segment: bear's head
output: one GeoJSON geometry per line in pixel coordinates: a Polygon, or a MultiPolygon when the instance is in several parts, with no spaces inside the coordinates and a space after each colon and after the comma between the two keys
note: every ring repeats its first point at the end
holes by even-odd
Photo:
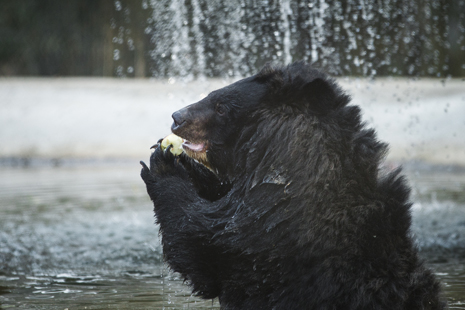
{"type": "Polygon", "coordinates": [[[220,168],[225,164],[219,162],[230,156],[231,147],[235,144],[236,137],[247,121],[249,114],[256,109],[260,102],[266,91],[266,86],[251,77],[239,81],[226,87],[212,92],[205,98],[180,110],[173,113],[172,117],[174,121],[171,128],[172,132],[184,139],[183,148],[186,154],[190,157],[195,159],[210,168],[215,172],[224,170],[220,168]]]}
{"type": "MultiPolygon", "coordinates": [[[[206,165],[219,175],[229,177],[238,170],[245,170],[251,161],[261,160],[267,155],[258,151],[251,157],[252,150],[260,148],[273,155],[272,161],[279,155],[283,158],[288,155],[287,160],[292,161],[292,148],[299,149],[299,143],[308,149],[308,157],[325,155],[334,157],[343,152],[351,152],[354,148],[349,143],[354,141],[354,134],[362,129],[358,107],[346,107],[350,99],[330,77],[302,62],[297,62],[288,66],[278,67],[267,65],[257,74],[210,93],[207,97],[174,113],[173,118],[172,132],[186,140],[183,147],[187,155],[206,165]],[[323,150],[326,139],[336,139],[327,145],[338,146],[338,150],[323,150]]],[[[272,165],[274,162],[269,161],[260,165],[272,165]]],[[[282,159],[278,164],[282,167],[286,159],[282,159]]],[[[323,164],[330,166],[334,164],[327,161],[323,164]]],[[[301,159],[305,156],[294,156],[301,159]]]]}

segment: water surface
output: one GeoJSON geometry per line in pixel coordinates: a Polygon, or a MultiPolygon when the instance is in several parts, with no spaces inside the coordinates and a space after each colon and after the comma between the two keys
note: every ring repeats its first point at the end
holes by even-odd
{"type": "MultiPolygon", "coordinates": [[[[34,165],[24,168],[0,167],[0,308],[45,309],[170,309],[219,308],[217,301],[204,301],[193,296],[178,274],[170,272],[163,263],[158,230],[154,222],[151,204],[139,175],[139,164],[135,162],[114,164],[68,164],[57,167],[34,165]]],[[[411,167],[407,172],[413,186],[413,194],[416,201],[414,208],[414,230],[421,252],[443,283],[445,294],[452,309],[465,309],[465,267],[463,254],[465,233],[465,193],[465,174],[455,169],[430,169],[411,167]]]]}

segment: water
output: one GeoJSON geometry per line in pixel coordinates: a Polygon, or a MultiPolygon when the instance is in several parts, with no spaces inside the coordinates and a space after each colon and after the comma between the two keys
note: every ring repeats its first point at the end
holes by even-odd
{"type": "Polygon", "coordinates": [[[134,55],[134,40],[144,41],[145,60],[153,77],[217,77],[248,76],[268,62],[288,63],[302,59],[321,67],[335,75],[370,76],[431,76],[436,77],[465,76],[465,0],[442,1],[436,0],[394,0],[376,1],[354,0],[347,1],[321,0],[310,1],[306,0],[272,0],[252,1],[244,0],[216,1],[144,0],[142,1],[116,1],[112,19],[115,67],[117,76],[134,76],[134,68],[143,56],[134,55]]]}
{"type": "Polygon", "coordinates": [[[206,301],[191,297],[179,279],[154,272],[148,273],[126,272],[114,276],[62,274],[51,275],[0,277],[0,290],[1,302],[0,309],[16,308],[33,309],[148,309],[193,309],[197,308],[206,309],[220,309],[217,301],[206,301]]]}
{"type": "MultiPolygon", "coordinates": [[[[153,219],[152,206],[145,192],[144,184],[139,178],[139,166],[137,161],[110,165],[93,164],[67,164],[57,168],[40,166],[26,168],[1,168],[0,176],[0,309],[16,308],[31,309],[157,309],[220,308],[217,301],[201,300],[191,295],[189,290],[178,275],[169,271],[162,261],[162,255],[156,226],[153,219]]],[[[424,256],[443,283],[445,294],[451,305],[451,309],[465,309],[465,265],[464,260],[465,229],[463,211],[465,207],[465,172],[432,171],[408,166],[407,172],[413,184],[416,203],[414,207],[414,229],[424,256]]]]}
{"type": "Polygon", "coordinates": [[[6,168],[0,171],[0,267],[0,309],[12,307],[46,309],[102,309],[138,309],[170,307],[185,308],[199,306],[212,308],[212,301],[204,301],[191,297],[189,291],[177,274],[171,274],[162,261],[158,230],[154,222],[151,203],[147,197],[143,183],[139,178],[139,164],[135,162],[130,165],[119,165],[108,167],[97,165],[54,168],[35,167],[30,169],[6,168]]]}

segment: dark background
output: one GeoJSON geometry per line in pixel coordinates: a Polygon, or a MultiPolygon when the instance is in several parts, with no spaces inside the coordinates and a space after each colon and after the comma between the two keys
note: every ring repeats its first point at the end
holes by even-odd
{"type": "MultiPolygon", "coordinates": [[[[174,0],[120,0],[0,0],[0,76],[91,76],[166,77],[184,75],[188,72],[209,77],[245,75],[254,71],[268,61],[286,61],[282,54],[285,34],[280,25],[282,18],[281,1],[262,1],[238,0],[236,4],[223,1],[189,0],[178,1],[184,10],[181,28],[174,28],[172,5],[174,0]],[[187,44],[190,49],[176,56],[190,60],[184,65],[176,64],[173,58],[175,40],[182,40],[178,35],[183,28],[188,33],[187,44]],[[233,38],[239,28],[244,35],[255,36],[247,45],[233,38]],[[194,53],[200,46],[205,64],[201,69],[196,67],[198,55],[194,53]],[[233,11],[235,5],[242,8],[238,24],[234,25],[233,11]]],[[[304,59],[315,63],[335,75],[379,76],[450,77],[465,76],[465,0],[435,0],[325,1],[297,1],[290,1],[289,28],[292,60],[304,59]],[[317,47],[321,57],[313,60],[311,50],[316,38],[310,34],[316,30],[326,33],[317,47]],[[319,16],[318,9],[326,6],[323,26],[312,24],[312,16],[319,16]],[[349,47],[355,41],[356,47],[349,47]]]]}

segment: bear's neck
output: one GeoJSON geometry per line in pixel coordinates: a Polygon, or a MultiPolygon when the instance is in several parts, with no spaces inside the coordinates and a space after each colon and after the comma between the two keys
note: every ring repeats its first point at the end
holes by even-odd
{"type": "Polygon", "coordinates": [[[315,199],[330,199],[334,198],[341,199],[341,195],[353,196],[360,195],[360,188],[369,196],[376,186],[379,161],[382,156],[371,155],[381,152],[376,149],[381,145],[365,143],[376,139],[364,139],[367,135],[373,138],[371,131],[358,130],[351,133],[349,139],[335,129],[326,127],[315,117],[304,115],[299,115],[291,117],[283,114],[268,118],[264,121],[249,125],[244,132],[251,132],[239,140],[234,158],[233,169],[227,173],[231,176],[232,183],[238,183],[245,190],[250,190],[259,184],[268,183],[280,185],[286,188],[282,195],[291,194],[297,196],[312,194],[315,199]],[[372,151],[368,157],[357,153],[359,149],[366,151],[367,147],[372,151]],[[361,159],[363,160],[354,164],[354,158],[361,159]]]}

